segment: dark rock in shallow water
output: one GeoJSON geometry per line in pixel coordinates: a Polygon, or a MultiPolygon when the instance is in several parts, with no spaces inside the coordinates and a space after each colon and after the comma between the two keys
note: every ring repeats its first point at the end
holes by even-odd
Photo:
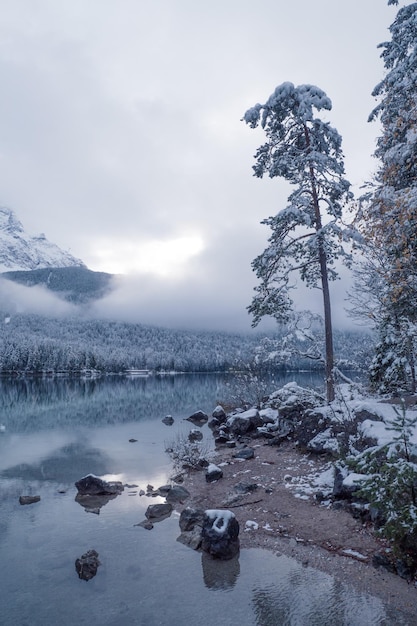
{"type": "Polygon", "coordinates": [[[35,503],[40,501],[41,499],[42,498],[38,495],[36,496],[20,496],[19,499],[19,503],[22,505],[27,505],[35,503]]]}
{"type": "Polygon", "coordinates": [[[243,448],[237,452],[233,454],[233,458],[241,459],[245,459],[246,460],[254,458],[255,454],[255,452],[253,448],[247,447],[248,448],[243,448]]]}
{"type": "Polygon", "coordinates": [[[145,513],[146,518],[150,520],[158,521],[162,521],[162,519],[165,519],[171,515],[173,509],[172,504],[168,503],[164,503],[162,504],[156,504],[148,506],[148,507],[145,513]]]}
{"type": "Polygon", "coordinates": [[[174,418],[170,415],[168,415],[162,419],[162,421],[165,425],[169,425],[170,427],[174,422],[174,418]]]}
{"type": "Polygon", "coordinates": [[[122,483],[118,481],[114,481],[108,482],[92,474],[89,474],[75,483],[75,485],[80,495],[118,495],[125,489],[122,483]]]}
{"type": "Polygon", "coordinates": [[[98,558],[98,553],[93,549],[88,551],[75,561],[75,567],[78,574],[79,578],[87,581],[91,579],[96,575],[98,567],[101,564],[98,558]]]}
{"type": "Polygon", "coordinates": [[[195,425],[197,426],[201,426],[205,424],[208,420],[209,419],[207,414],[206,414],[202,411],[197,411],[186,419],[186,420],[191,422],[195,425]]]}
{"type": "Polygon", "coordinates": [[[239,525],[233,513],[227,510],[206,510],[203,522],[202,533],[202,542],[201,546],[204,552],[208,553],[214,558],[225,560],[233,558],[239,551],[239,525]]]}
{"type": "Polygon", "coordinates": [[[137,442],[138,440],[134,438],[130,438],[129,441],[129,442],[134,443],[132,442],[137,442]]]}

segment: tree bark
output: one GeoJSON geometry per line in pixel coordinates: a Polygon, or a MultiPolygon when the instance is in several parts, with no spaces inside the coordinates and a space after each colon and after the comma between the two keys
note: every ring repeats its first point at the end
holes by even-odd
{"type": "MultiPolygon", "coordinates": [[[[312,198],[315,215],[315,227],[318,239],[318,252],[323,299],[324,324],[325,328],[325,363],[326,391],[327,401],[332,402],[335,398],[334,367],[334,353],[332,324],[330,294],[329,285],[326,253],[324,247],[323,239],[321,234],[322,226],[321,215],[316,185],[314,167],[309,165],[311,186],[312,198]]],[[[308,128],[304,127],[307,148],[310,148],[310,138],[308,128]]]]}

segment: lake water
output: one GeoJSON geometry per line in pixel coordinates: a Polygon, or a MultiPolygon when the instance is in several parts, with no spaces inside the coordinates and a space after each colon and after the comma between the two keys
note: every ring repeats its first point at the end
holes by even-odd
{"type": "MultiPolygon", "coordinates": [[[[198,409],[210,413],[224,394],[224,377],[216,375],[126,379],[74,380],[0,380],[0,422],[7,428],[0,436],[0,622],[3,626],[46,626],[82,624],[113,626],[137,625],[196,626],[215,621],[222,625],[271,626],[410,624],[415,622],[391,610],[378,599],[362,594],[324,574],[298,564],[295,560],[260,550],[242,550],[238,558],[228,562],[213,561],[175,541],[179,533],[178,514],[156,524],[152,532],[134,525],[144,519],[147,506],[162,500],[139,497],[138,492],[150,483],[156,487],[167,483],[172,464],[164,449],[177,437],[186,434],[193,425],[183,419],[198,409]],[[89,472],[111,479],[137,485],[103,506],[98,514],[89,513],[75,501],[75,481],[89,472]],[[92,548],[98,551],[101,564],[96,577],[87,582],[79,579],[75,570],[75,559],[92,548]],[[41,502],[25,506],[20,505],[18,499],[22,495],[41,495],[41,502]],[[168,427],[160,421],[168,413],[175,418],[174,426],[168,427]]],[[[207,445],[212,445],[211,434],[206,426],[202,428],[207,445]]],[[[288,377],[275,386],[294,378],[288,377]]]]}

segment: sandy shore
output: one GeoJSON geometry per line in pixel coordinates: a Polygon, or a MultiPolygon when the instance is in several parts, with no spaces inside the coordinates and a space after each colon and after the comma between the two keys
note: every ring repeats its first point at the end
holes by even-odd
{"type": "Polygon", "coordinates": [[[379,597],[392,606],[416,616],[417,625],[417,587],[381,568],[376,569],[372,564],[372,555],[385,548],[384,543],[374,535],[372,529],[342,510],[337,510],[320,505],[312,495],[308,496],[299,485],[308,483],[308,478],[325,470],[326,462],[319,458],[300,454],[291,442],[278,447],[274,447],[252,442],[255,452],[255,458],[243,461],[232,458],[235,450],[223,449],[217,452],[213,462],[223,470],[223,478],[213,483],[206,483],[204,472],[191,471],[183,483],[192,495],[183,506],[194,506],[200,508],[226,508],[234,512],[240,524],[241,548],[259,547],[292,557],[305,564],[330,574],[339,580],[351,584],[362,592],[379,597]],[[244,495],[238,495],[235,488],[237,484],[241,483],[258,484],[257,488],[244,495]]]}

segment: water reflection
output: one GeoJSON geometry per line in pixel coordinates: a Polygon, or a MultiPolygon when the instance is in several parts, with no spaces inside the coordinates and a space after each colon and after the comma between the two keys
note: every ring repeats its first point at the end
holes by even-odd
{"type": "Polygon", "coordinates": [[[100,475],[106,474],[111,471],[111,462],[108,456],[101,450],[93,448],[81,442],[74,442],[60,448],[58,451],[43,459],[38,463],[29,464],[27,463],[20,463],[2,470],[0,476],[7,478],[18,478],[29,481],[50,481],[62,483],[70,483],[89,473],[100,475]]]}
{"type": "Polygon", "coordinates": [[[169,414],[178,417],[186,417],[198,409],[213,410],[225,375],[212,375],[181,375],[165,377],[152,376],[148,378],[110,378],[79,380],[81,379],[22,379],[14,380],[0,379],[0,415],[8,433],[67,427],[73,427],[78,424],[99,425],[138,421],[158,416],[162,418],[169,414]]]}
{"type": "Polygon", "coordinates": [[[99,514],[102,507],[112,500],[118,497],[119,494],[97,495],[88,495],[76,494],[75,501],[88,513],[99,514]]]}
{"type": "MultiPolygon", "coordinates": [[[[165,437],[174,437],[183,429],[188,433],[192,425],[181,419],[200,409],[209,413],[215,406],[221,379],[208,376],[195,378],[186,376],[171,380],[33,381],[0,382],[0,414],[8,429],[0,439],[0,562],[6,565],[0,569],[0,623],[5,626],[25,625],[38,626],[84,624],[158,626],[184,625],[205,626],[212,616],[224,626],[337,625],[385,624],[410,625],[417,622],[387,608],[383,602],[335,582],[331,577],[301,566],[294,561],[259,550],[241,550],[239,558],[224,562],[210,559],[177,542],[178,518],[174,514],[149,532],[135,526],[152,500],[125,492],[103,506],[88,506],[100,515],[85,515],[86,506],[76,500],[75,481],[90,472],[115,480],[138,485],[137,492],[148,484],[165,485],[171,470],[171,462],[165,451],[165,437]],[[75,558],[93,547],[99,552],[102,565],[92,581],[80,581],[74,570],[75,558]],[[39,494],[42,500],[34,506],[19,506],[20,494],[39,494]],[[166,414],[173,414],[176,422],[168,430],[161,420],[166,414]],[[128,443],[133,436],[137,443],[128,443]]],[[[213,441],[209,428],[203,426],[204,441],[213,441]]]]}
{"type": "Polygon", "coordinates": [[[218,590],[225,591],[232,589],[236,584],[240,574],[240,568],[239,555],[235,556],[233,559],[225,560],[214,559],[209,555],[204,552],[202,552],[201,560],[204,584],[208,589],[216,591],[218,590]]]}
{"type": "Polygon", "coordinates": [[[361,593],[352,587],[336,580],[331,576],[308,567],[304,567],[289,557],[279,556],[273,584],[254,586],[252,598],[256,622],[259,626],[299,626],[352,625],[356,626],[381,625],[390,625],[403,626],[414,623],[404,616],[386,606],[377,598],[361,593]]]}
{"type": "MultiPolygon", "coordinates": [[[[141,378],[107,377],[96,379],[63,378],[53,379],[44,378],[10,380],[5,378],[0,378],[0,409],[1,421],[6,427],[6,432],[10,433],[72,427],[78,424],[94,426],[98,425],[133,422],[155,417],[164,418],[167,414],[183,418],[198,410],[211,411],[228,393],[226,383],[233,383],[233,376],[225,374],[189,374],[170,376],[153,376],[141,378]]],[[[296,378],[300,384],[315,386],[322,378],[321,374],[279,374],[270,380],[271,391],[296,378]]]]}

